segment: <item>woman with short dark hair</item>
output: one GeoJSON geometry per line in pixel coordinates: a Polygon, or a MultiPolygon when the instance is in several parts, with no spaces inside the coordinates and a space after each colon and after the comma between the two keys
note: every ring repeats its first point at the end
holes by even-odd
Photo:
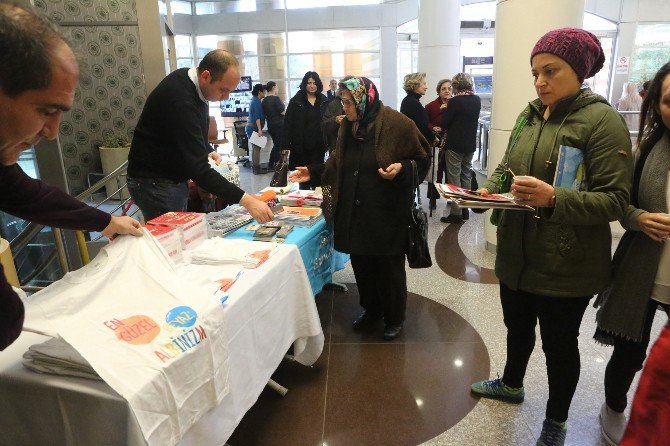
{"type": "MultiPolygon", "coordinates": [[[[290,150],[289,161],[289,168],[293,169],[297,166],[301,166],[323,162],[326,149],[326,142],[321,127],[321,120],[327,104],[327,98],[322,93],[323,85],[318,73],[309,70],[304,76],[299,90],[291,99],[287,108],[284,121],[284,135],[286,148],[290,150]]],[[[299,184],[301,189],[311,189],[310,181],[299,184]]]]}

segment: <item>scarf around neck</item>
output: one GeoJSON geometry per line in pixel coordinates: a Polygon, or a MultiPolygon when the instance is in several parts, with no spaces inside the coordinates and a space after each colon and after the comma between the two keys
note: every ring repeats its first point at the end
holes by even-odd
{"type": "Polygon", "coordinates": [[[474,95],[475,94],[474,90],[465,90],[463,91],[455,92],[454,91],[453,96],[455,96],[474,95]]]}

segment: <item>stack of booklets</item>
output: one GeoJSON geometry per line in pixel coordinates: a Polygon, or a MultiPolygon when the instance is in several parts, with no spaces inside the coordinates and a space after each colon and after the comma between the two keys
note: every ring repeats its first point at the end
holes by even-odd
{"type": "Polygon", "coordinates": [[[320,207],[323,201],[323,197],[321,191],[303,190],[298,190],[278,197],[281,204],[285,206],[303,207],[320,207]]]}
{"type": "Polygon", "coordinates": [[[435,183],[436,188],[444,198],[454,201],[459,207],[472,208],[492,208],[533,211],[535,209],[530,206],[521,204],[515,201],[515,198],[510,194],[482,194],[475,191],[465,189],[449,184],[435,183]]]}
{"type": "Polygon", "coordinates": [[[322,218],[322,212],[321,208],[313,207],[301,207],[283,206],[283,210],[275,215],[276,220],[288,222],[296,226],[311,226],[321,218],[322,218]]]}
{"type": "Polygon", "coordinates": [[[218,212],[209,213],[205,215],[209,237],[224,236],[253,221],[253,218],[243,206],[232,206],[218,212]]]}

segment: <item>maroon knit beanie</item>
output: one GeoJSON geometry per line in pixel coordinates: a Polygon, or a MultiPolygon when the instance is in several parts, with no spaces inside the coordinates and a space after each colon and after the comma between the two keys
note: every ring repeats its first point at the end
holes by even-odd
{"type": "Polygon", "coordinates": [[[567,62],[573,69],[579,78],[580,82],[595,75],[604,66],[605,56],[598,38],[593,34],[582,29],[574,28],[561,28],[549,32],[540,38],[532,50],[530,59],[532,65],[532,60],[535,55],[541,53],[550,53],[559,57],[567,62]]]}

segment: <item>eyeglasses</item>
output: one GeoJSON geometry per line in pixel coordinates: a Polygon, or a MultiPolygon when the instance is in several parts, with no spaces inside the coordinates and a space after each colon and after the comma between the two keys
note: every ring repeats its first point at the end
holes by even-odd
{"type": "Polygon", "coordinates": [[[354,101],[347,99],[341,99],[341,104],[344,108],[345,107],[351,106],[355,104],[354,101]]]}

